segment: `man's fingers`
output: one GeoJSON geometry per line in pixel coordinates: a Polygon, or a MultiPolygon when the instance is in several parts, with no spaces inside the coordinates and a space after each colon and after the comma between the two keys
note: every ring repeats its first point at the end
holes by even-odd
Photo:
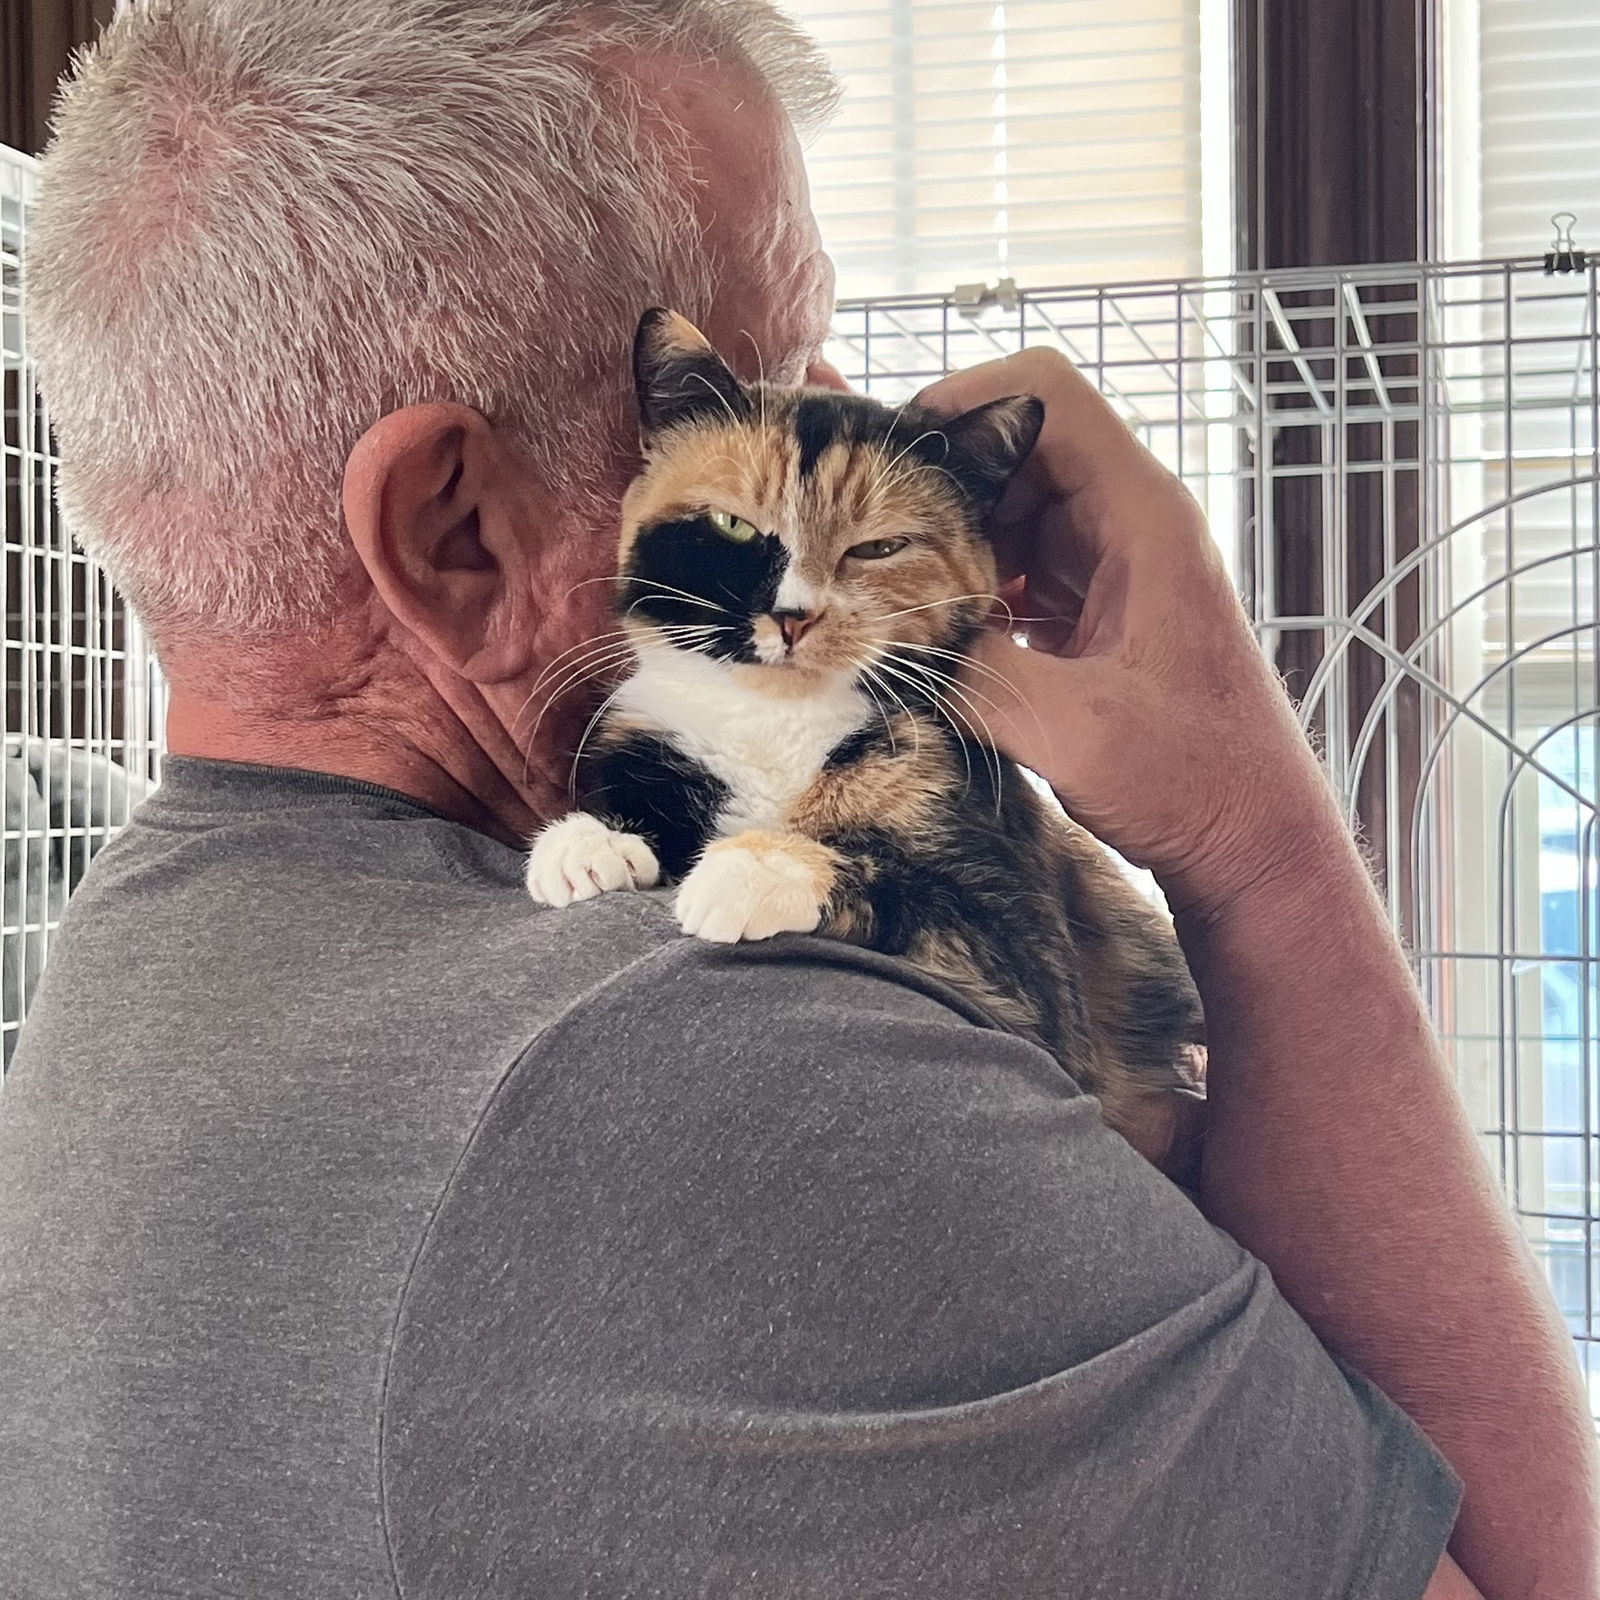
{"type": "Polygon", "coordinates": [[[1090,702],[1091,664],[1066,661],[1020,646],[1006,633],[986,630],[968,649],[968,662],[959,675],[965,688],[976,698],[993,738],[1006,754],[1054,781],[1063,768],[1062,756],[1072,748],[1080,722],[1080,709],[1090,702]]]}
{"type": "Polygon", "coordinates": [[[1099,391],[1059,351],[1034,348],[948,376],[920,393],[917,401],[949,416],[991,401],[1020,393],[1034,394],[1045,404],[1045,429],[1030,461],[1045,469],[1054,491],[1067,496],[1082,493],[1111,474],[1137,466],[1144,471],[1155,463],[1099,391]]]}

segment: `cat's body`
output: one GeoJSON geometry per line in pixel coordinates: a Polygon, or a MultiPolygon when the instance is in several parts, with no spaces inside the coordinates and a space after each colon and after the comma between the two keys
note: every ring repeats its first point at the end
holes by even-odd
{"type": "Polygon", "coordinates": [[[1202,1028],[1199,1003],[1168,922],[1142,898],[1098,844],[1051,805],[1018,768],[982,738],[982,699],[954,677],[987,609],[995,575],[980,521],[1039,430],[1037,401],[1004,402],[950,423],[851,396],[740,386],[682,320],[652,313],[640,330],[639,378],[649,464],[627,499],[616,607],[636,664],[600,714],[582,753],[587,808],[541,833],[530,859],[530,891],[557,905],[602,889],[678,881],[677,915],[687,932],[724,940],[812,930],[910,960],[1050,1051],[1120,1127],[1135,1121],[1141,1099],[1188,1089],[1202,1028]]]}

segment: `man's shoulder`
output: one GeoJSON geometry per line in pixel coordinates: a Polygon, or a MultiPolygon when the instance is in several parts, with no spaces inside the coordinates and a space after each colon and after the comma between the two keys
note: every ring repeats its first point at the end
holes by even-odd
{"type": "Polygon", "coordinates": [[[91,1027],[96,1008],[115,1007],[124,1018],[124,1041],[203,1037],[212,1050],[226,1050],[241,1031],[276,1044],[333,1033],[357,1054],[429,1044],[439,1028],[448,1030],[459,1055],[485,1030],[502,1058],[511,1032],[530,1038],[565,1006],[678,937],[667,897],[659,894],[609,895],[558,912],[534,903],[522,887],[519,854],[438,817],[384,818],[343,825],[266,814],[188,830],[167,816],[133,824],[93,861],[53,944],[32,1031],[77,1020],[91,1027]],[[58,1017],[51,1001],[58,993],[72,997],[58,1017]]]}
{"type": "MultiPolygon", "coordinates": [[[[968,1307],[925,1303],[953,1273],[1031,1348],[1040,1372],[1068,1356],[1083,1357],[1207,1291],[1239,1268],[1240,1254],[1099,1120],[1098,1108],[1037,1045],[993,1027],[908,964],[821,938],[787,934],[766,942],[723,946],[679,938],[638,954],[548,1022],[500,1083],[439,1206],[414,1302],[457,1299],[474,1262],[529,1262],[524,1294],[574,1329],[594,1314],[593,1338],[603,1344],[618,1307],[587,1303],[585,1285],[599,1264],[634,1284],[631,1315],[669,1324],[710,1345],[744,1342],[758,1367],[771,1353],[765,1335],[773,1318],[799,1317],[822,1291],[853,1346],[812,1348],[809,1378],[841,1405],[863,1404],[883,1373],[857,1363],[853,1339],[882,1342],[920,1318],[928,1341],[908,1354],[908,1384],[932,1384],[965,1345],[968,1307]],[[1107,1236],[1120,1229],[1141,1267],[1093,1312],[1063,1321],[1054,1286],[1102,1278],[1107,1236]]],[[[745,1376],[775,1404],[795,1373],[765,1370],[745,1376]]]]}

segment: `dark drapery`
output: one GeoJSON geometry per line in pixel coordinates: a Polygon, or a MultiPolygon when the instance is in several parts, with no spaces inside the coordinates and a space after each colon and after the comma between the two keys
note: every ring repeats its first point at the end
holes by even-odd
{"type": "Polygon", "coordinates": [[[43,148],[47,135],[49,114],[56,83],[75,49],[92,39],[114,10],[114,0],[0,0],[0,142],[35,155],[43,148]]]}
{"type": "Polygon", "coordinates": [[[1239,76],[1241,265],[1246,269],[1416,260],[1423,251],[1427,186],[1418,180],[1422,158],[1423,59],[1429,31],[1426,0],[1240,0],[1237,10],[1239,76]]]}
{"type": "MultiPolygon", "coordinates": [[[[1428,255],[1430,192],[1426,86],[1432,41],[1431,0],[1236,0],[1240,266],[1246,269],[1414,262],[1428,255]]],[[[1346,474],[1339,527],[1328,526],[1320,473],[1274,475],[1270,482],[1274,564],[1272,610],[1279,617],[1323,614],[1327,557],[1342,547],[1347,595],[1359,600],[1419,543],[1418,424],[1397,420],[1387,438],[1379,423],[1346,424],[1338,441],[1314,427],[1280,427],[1268,433],[1275,467],[1329,465],[1331,447],[1348,463],[1389,459],[1414,465],[1396,472],[1388,508],[1380,473],[1346,474]],[[1385,550],[1385,514],[1391,521],[1392,547],[1385,550]]],[[[1390,819],[1389,754],[1380,738],[1361,776],[1357,808],[1368,839],[1381,842],[1392,820],[1406,836],[1415,802],[1422,733],[1417,697],[1402,683],[1388,701],[1397,767],[1393,798],[1402,815],[1390,819]]],[[[1414,284],[1363,288],[1363,314],[1379,337],[1404,344],[1417,339],[1414,284]]],[[[1293,693],[1303,691],[1325,648],[1321,629],[1280,633],[1276,661],[1293,693]]],[[[1415,581],[1404,585],[1369,622],[1401,651],[1415,640],[1420,626],[1415,581]]],[[[1359,646],[1350,652],[1352,729],[1385,691],[1385,666],[1379,654],[1359,646]]],[[[1399,399],[1415,393],[1415,358],[1388,356],[1384,376],[1399,399]]],[[[1298,321],[1302,341],[1331,348],[1337,331],[1331,319],[1298,321]]],[[[1278,402],[1287,411],[1306,401],[1288,392],[1278,402]]],[[[1331,379],[1331,356],[1309,365],[1331,379]]],[[[1311,305],[1307,296],[1284,296],[1286,305],[1311,305]]],[[[1293,380],[1288,365],[1269,375],[1293,380]]],[[[1410,862],[1393,864],[1407,876],[1410,862]]]]}

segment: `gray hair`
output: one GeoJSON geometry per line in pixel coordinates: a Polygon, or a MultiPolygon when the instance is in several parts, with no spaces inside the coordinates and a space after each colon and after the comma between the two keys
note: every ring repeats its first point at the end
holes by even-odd
{"type": "Polygon", "coordinates": [[[310,627],[329,617],[349,554],[338,504],[343,461],[376,418],[401,405],[448,398],[506,427],[543,481],[573,504],[593,506],[623,427],[625,354],[639,310],[658,302],[703,315],[712,291],[679,131],[660,127],[617,62],[619,51],[665,47],[753,66],[802,128],[832,104],[834,82],[810,41],[764,0],[154,0],[128,7],[81,58],[61,101],[31,227],[26,268],[29,331],[64,457],[60,497],[70,524],[149,622],[257,634],[310,627]]]}

